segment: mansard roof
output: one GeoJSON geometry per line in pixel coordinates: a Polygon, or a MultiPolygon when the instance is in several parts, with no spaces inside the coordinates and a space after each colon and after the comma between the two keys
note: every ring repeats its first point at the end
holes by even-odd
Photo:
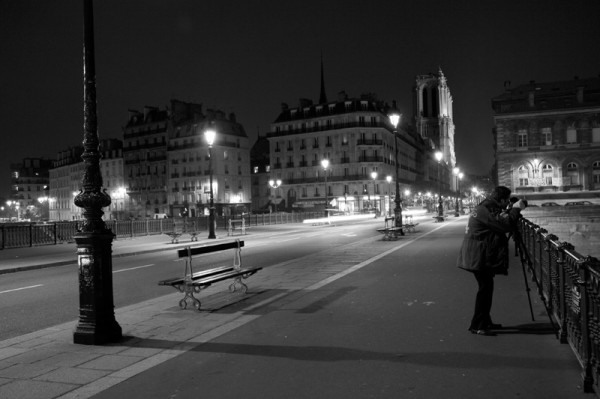
{"type": "Polygon", "coordinates": [[[374,112],[385,113],[385,107],[383,103],[374,99],[374,95],[370,95],[362,98],[347,98],[334,102],[319,104],[312,104],[312,102],[305,100],[301,100],[300,106],[296,108],[288,108],[286,104],[283,104],[281,113],[273,123],[277,123],[300,120],[359,112],[374,112]]]}

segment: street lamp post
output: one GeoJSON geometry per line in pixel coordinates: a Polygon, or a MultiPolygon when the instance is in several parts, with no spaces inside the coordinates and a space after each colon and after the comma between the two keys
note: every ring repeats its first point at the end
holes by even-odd
{"type": "MultiPolygon", "coordinates": [[[[274,196],[276,199],[277,195],[277,188],[281,186],[282,182],[280,179],[275,180],[271,179],[268,183],[271,188],[275,190],[275,194],[274,196]]],[[[277,205],[276,203],[275,205],[277,205]]]]}
{"type": "Polygon", "coordinates": [[[212,156],[212,148],[216,135],[216,131],[209,129],[204,132],[205,139],[208,145],[209,165],[209,232],[208,239],[216,239],[215,230],[215,221],[214,204],[213,181],[212,156]]]}
{"type": "Polygon", "coordinates": [[[453,170],[453,172],[455,176],[455,180],[457,188],[455,206],[455,217],[459,217],[460,213],[459,208],[459,198],[458,179],[459,174],[461,173],[459,168],[457,167],[456,166],[453,170]]]}
{"type": "Polygon", "coordinates": [[[395,145],[395,194],[394,223],[395,227],[400,228],[400,234],[404,235],[402,228],[402,208],[400,196],[399,175],[399,165],[400,163],[398,151],[398,138],[397,127],[401,119],[401,115],[396,110],[392,110],[388,115],[391,123],[393,127],[394,141],[395,145]]]}
{"type": "Polygon", "coordinates": [[[435,153],[435,157],[437,161],[438,165],[437,169],[438,181],[438,217],[443,217],[443,205],[441,193],[441,189],[440,168],[440,162],[443,156],[442,152],[438,151],[435,153]]]}
{"type": "Polygon", "coordinates": [[[376,171],[372,171],[371,176],[372,180],[373,178],[373,184],[374,189],[373,191],[374,193],[373,198],[374,198],[373,205],[374,203],[373,207],[375,208],[375,218],[377,215],[377,210],[376,191],[376,181],[378,174],[376,171]]]}
{"type": "Polygon", "coordinates": [[[329,165],[329,161],[328,159],[324,159],[320,162],[324,170],[325,191],[325,212],[324,210],[325,217],[328,217],[328,196],[327,175],[327,169],[329,165]]]}
{"type": "Polygon", "coordinates": [[[84,125],[83,154],[84,172],[81,191],[74,197],[74,204],[83,210],[84,221],[80,223],[78,232],[74,236],[77,248],[79,279],[79,319],[73,337],[76,344],[98,345],[119,341],[122,337],[122,330],[115,318],[112,279],[112,241],[115,235],[106,225],[102,218],[103,213],[102,208],[110,205],[111,201],[110,197],[102,188],[103,183],[99,163],[100,158],[96,108],[96,87],[92,0],[84,0],[84,125]]]}
{"type": "Polygon", "coordinates": [[[386,180],[388,183],[388,209],[388,216],[392,215],[391,214],[392,209],[391,198],[391,184],[392,176],[388,175],[386,178],[386,180]]]}

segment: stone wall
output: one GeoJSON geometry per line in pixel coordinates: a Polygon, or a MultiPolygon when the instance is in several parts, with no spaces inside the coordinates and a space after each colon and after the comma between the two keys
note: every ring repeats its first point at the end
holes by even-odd
{"type": "Polygon", "coordinates": [[[595,205],[593,206],[573,206],[565,207],[561,206],[547,207],[532,207],[526,208],[523,212],[523,216],[532,222],[547,230],[548,232],[558,236],[560,241],[569,243],[574,246],[576,251],[583,255],[590,255],[600,259],[600,206],[595,205]]]}

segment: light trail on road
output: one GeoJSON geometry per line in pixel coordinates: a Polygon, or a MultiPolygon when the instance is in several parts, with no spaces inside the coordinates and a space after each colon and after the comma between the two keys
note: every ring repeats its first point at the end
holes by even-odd
{"type": "Polygon", "coordinates": [[[35,288],[43,286],[43,284],[40,284],[36,285],[24,287],[9,290],[1,291],[0,290],[0,294],[8,293],[18,291],[35,288]]]}
{"type": "Polygon", "coordinates": [[[154,264],[147,264],[149,265],[144,265],[135,267],[118,270],[113,271],[113,274],[121,272],[134,270],[154,266],[154,264]]]}

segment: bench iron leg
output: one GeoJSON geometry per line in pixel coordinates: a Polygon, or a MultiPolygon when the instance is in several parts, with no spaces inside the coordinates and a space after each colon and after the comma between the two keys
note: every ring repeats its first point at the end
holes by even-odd
{"type": "Polygon", "coordinates": [[[241,277],[237,277],[233,280],[235,281],[229,286],[229,290],[230,292],[234,292],[238,289],[237,286],[238,285],[239,285],[242,292],[240,293],[245,294],[246,294],[248,289],[247,285],[242,282],[242,278],[241,277]]]}
{"type": "Polygon", "coordinates": [[[188,299],[191,301],[195,308],[199,311],[201,306],[200,300],[194,296],[194,293],[199,293],[202,288],[188,284],[184,284],[176,287],[180,290],[179,291],[185,294],[183,298],[179,301],[179,305],[182,310],[187,309],[187,303],[188,299]]]}

